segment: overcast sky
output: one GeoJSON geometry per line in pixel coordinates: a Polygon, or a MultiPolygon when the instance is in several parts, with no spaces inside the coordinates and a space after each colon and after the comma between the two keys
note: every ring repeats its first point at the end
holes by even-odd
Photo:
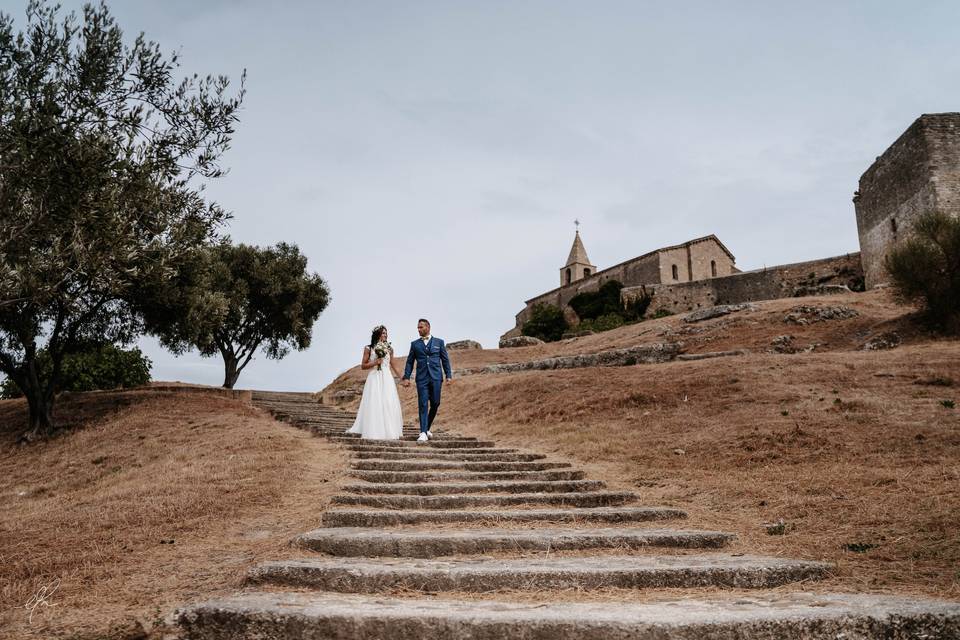
{"type": "MultiPolygon", "coordinates": [[[[589,257],[600,269],[656,248],[714,232],[731,249],[741,270],[858,251],[852,195],[862,172],[920,113],[960,110],[960,2],[644,2],[640,1],[248,2],[128,0],[109,4],[131,40],[139,31],[182,56],[185,72],[248,74],[248,92],[232,148],[224,160],[231,173],[208,187],[210,196],[235,214],[228,231],[236,241],[253,244],[297,243],[332,289],[332,304],[315,325],[312,348],[277,362],[259,356],[241,375],[238,387],[315,391],[358,361],[373,325],[385,323],[401,346],[414,338],[417,317],[431,318],[435,334],[450,341],[471,338],[493,348],[527,298],[557,286],[578,218],[589,257]]],[[[220,384],[223,363],[191,354],[175,358],[145,339],[155,379],[220,384]]],[[[24,2],[1,1],[22,26],[24,2]]]]}

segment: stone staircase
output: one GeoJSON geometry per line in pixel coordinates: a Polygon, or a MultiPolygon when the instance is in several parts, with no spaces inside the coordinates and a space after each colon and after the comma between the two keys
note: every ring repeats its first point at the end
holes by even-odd
{"type": "Polygon", "coordinates": [[[401,441],[367,441],[344,434],[354,416],[313,402],[307,394],[254,393],[254,402],[279,418],[337,442],[352,453],[351,478],[323,515],[323,528],[303,534],[292,542],[306,554],[302,559],[263,563],[249,571],[248,588],[235,596],[187,606],[175,614],[184,640],[319,638],[395,639],[446,638],[485,640],[494,638],[604,640],[634,639],[853,639],[960,638],[960,603],[875,595],[766,592],[762,590],[802,581],[813,583],[832,571],[825,563],[721,552],[735,537],[733,533],[662,526],[686,519],[684,511],[670,507],[638,505],[634,493],[610,490],[564,462],[445,432],[426,444],[415,443],[416,429],[407,426],[401,441]],[[591,591],[602,589],[654,590],[667,588],[707,588],[706,597],[627,602],[588,598],[591,591]],[[584,594],[580,601],[556,602],[559,591],[584,594]],[[723,589],[756,590],[749,595],[723,593],[723,589]],[[470,594],[491,594],[495,599],[471,599],[470,594]]]}

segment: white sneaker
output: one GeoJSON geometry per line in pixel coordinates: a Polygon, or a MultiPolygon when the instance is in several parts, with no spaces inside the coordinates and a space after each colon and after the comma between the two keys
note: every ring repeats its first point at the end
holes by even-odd
{"type": "Polygon", "coordinates": [[[417,440],[417,442],[427,442],[429,438],[426,432],[421,432],[417,440]]]}
{"type": "Polygon", "coordinates": [[[428,439],[432,439],[433,437],[432,431],[427,430],[426,435],[428,439]]]}

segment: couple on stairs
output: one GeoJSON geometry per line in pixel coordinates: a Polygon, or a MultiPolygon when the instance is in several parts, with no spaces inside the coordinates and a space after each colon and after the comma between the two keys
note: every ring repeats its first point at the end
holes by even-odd
{"type": "MultiPolygon", "coordinates": [[[[355,423],[346,433],[360,434],[363,439],[400,439],[403,433],[403,419],[399,396],[394,378],[399,378],[393,362],[393,352],[386,327],[379,325],[373,329],[371,344],[364,348],[361,364],[363,370],[369,369],[355,423]]],[[[431,325],[427,319],[419,319],[417,327],[419,338],[411,343],[402,379],[405,387],[409,387],[411,375],[415,364],[420,426],[419,442],[425,442],[433,437],[431,429],[441,401],[441,389],[445,373],[447,384],[453,384],[452,371],[444,340],[431,336],[431,325]]]]}

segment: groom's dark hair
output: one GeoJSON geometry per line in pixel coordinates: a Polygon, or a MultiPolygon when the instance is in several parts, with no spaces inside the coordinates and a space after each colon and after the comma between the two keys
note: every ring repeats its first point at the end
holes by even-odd
{"type": "Polygon", "coordinates": [[[417,323],[422,322],[428,325],[428,327],[432,325],[431,324],[430,321],[424,318],[420,318],[417,323]]]}

